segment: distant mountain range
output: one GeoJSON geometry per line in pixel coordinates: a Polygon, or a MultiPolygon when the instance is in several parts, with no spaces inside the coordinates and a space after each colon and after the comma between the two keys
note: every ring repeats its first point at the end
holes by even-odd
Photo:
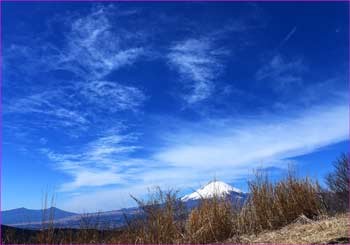
{"type": "Polygon", "coordinates": [[[49,220],[51,213],[55,218],[56,219],[61,219],[77,215],[76,213],[69,212],[56,208],[53,207],[48,209],[42,210],[34,210],[23,208],[14,209],[6,211],[2,211],[2,223],[5,224],[20,224],[34,222],[41,222],[45,220],[49,220]]]}
{"type": "Polygon", "coordinates": [[[98,228],[102,229],[106,228],[114,228],[122,226],[125,224],[125,217],[130,218],[141,212],[139,208],[130,208],[112,211],[81,214],[73,213],[64,211],[57,208],[53,208],[44,210],[33,210],[22,208],[20,209],[15,209],[1,212],[3,219],[2,224],[9,226],[28,229],[39,229],[52,225],[57,228],[98,228]],[[54,211],[54,219],[50,221],[49,214],[44,221],[42,213],[49,213],[50,211],[54,211]],[[99,227],[94,227],[95,224],[99,227]]]}
{"type": "MultiPolygon", "coordinates": [[[[68,212],[54,207],[46,210],[32,210],[24,208],[15,209],[6,211],[2,211],[2,224],[18,228],[35,229],[39,229],[49,224],[50,222],[50,216],[52,213],[54,217],[53,224],[56,228],[79,228],[83,227],[92,229],[91,224],[98,224],[99,229],[120,227],[126,224],[125,216],[130,219],[141,213],[141,211],[138,207],[105,212],[82,214],[68,212]]],[[[189,210],[199,205],[200,201],[203,199],[209,199],[215,197],[222,197],[234,200],[238,203],[243,203],[247,198],[248,194],[221,181],[211,181],[205,186],[181,198],[184,203],[186,208],[189,210]]]]}

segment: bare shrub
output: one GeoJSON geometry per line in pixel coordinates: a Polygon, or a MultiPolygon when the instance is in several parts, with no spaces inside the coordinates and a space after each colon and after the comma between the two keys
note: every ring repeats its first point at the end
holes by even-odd
{"type": "Polygon", "coordinates": [[[340,157],[333,162],[333,166],[334,170],[326,176],[326,182],[328,187],[332,194],[330,198],[329,203],[331,209],[335,209],[337,211],[342,211],[349,210],[349,195],[350,179],[349,160],[349,156],[343,153],[340,157]]]}

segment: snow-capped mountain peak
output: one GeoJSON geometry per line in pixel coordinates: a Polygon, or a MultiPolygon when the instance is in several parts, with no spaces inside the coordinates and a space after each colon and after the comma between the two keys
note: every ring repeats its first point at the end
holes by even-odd
{"type": "Polygon", "coordinates": [[[242,194],[242,191],[227,184],[221,181],[211,181],[205,186],[204,187],[197,190],[196,191],[181,198],[182,201],[205,199],[213,198],[215,196],[219,197],[223,197],[232,193],[235,193],[242,194]]]}

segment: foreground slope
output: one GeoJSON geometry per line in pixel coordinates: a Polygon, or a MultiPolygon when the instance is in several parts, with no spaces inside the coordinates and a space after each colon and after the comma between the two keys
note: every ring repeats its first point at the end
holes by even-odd
{"type": "Polygon", "coordinates": [[[239,238],[233,238],[224,242],[227,243],[232,243],[255,244],[261,243],[274,244],[350,244],[349,234],[350,230],[349,213],[328,218],[324,218],[317,221],[305,220],[299,220],[278,230],[265,232],[255,235],[246,235],[239,238]]]}

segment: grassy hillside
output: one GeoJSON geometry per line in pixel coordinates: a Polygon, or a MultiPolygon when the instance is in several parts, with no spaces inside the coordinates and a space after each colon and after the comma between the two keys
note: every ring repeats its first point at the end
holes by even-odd
{"type": "Polygon", "coordinates": [[[231,238],[226,240],[225,243],[235,243],[252,244],[265,243],[272,244],[276,243],[281,244],[349,244],[350,242],[349,236],[350,228],[350,213],[344,214],[333,217],[323,217],[322,219],[314,221],[306,219],[297,220],[297,221],[282,228],[274,231],[262,232],[256,235],[244,235],[238,238],[231,238]]]}

